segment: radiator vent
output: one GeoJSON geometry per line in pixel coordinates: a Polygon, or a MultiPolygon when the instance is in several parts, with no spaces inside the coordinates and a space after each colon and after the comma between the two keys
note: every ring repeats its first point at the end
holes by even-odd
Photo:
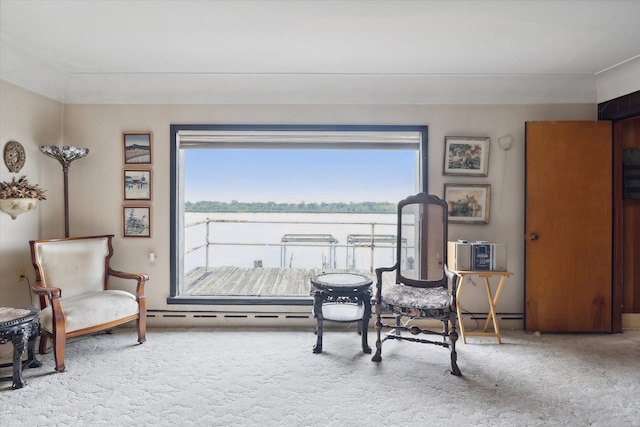
{"type": "Polygon", "coordinates": [[[236,326],[289,327],[313,327],[315,324],[315,319],[311,313],[285,313],[263,312],[253,313],[244,311],[232,312],[207,312],[173,311],[156,310],[147,314],[149,327],[170,327],[193,326],[228,326],[232,327],[236,326]]]}

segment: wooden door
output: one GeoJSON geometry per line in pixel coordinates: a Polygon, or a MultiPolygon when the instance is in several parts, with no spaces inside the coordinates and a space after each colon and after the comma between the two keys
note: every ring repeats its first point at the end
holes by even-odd
{"type": "MultiPolygon", "coordinates": [[[[620,265],[619,271],[614,271],[614,283],[622,282],[622,290],[617,302],[622,308],[622,313],[640,313],[640,262],[640,238],[640,200],[623,196],[624,181],[623,174],[623,152],[627,150],[640,150],[640,115],[627,119],[614,122],[614,211],[619,212],[614,218],[619,237],[617,248],[614,252],[614,265],[620,265]],[[621,257],[616,260],[615,255],[621,257]]],[[[640,175],[640,171],[635,170],[629,174],[635,176],[640,175]]],[[[634,181],[630,186],[637,187],[634,181]]]]}
{"type": "Polygon", "coordinates": [[[556,332],[610,332],[612,327],[612,133],[611,121],[574,122],[526,122],[525,267],[525,327],[527,331],[556,332]]]}

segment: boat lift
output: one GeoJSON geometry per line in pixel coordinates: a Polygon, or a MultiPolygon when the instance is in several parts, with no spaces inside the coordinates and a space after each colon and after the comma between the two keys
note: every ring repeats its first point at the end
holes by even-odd
{"type": "Polygon", "coordinates": [[[281,239],[281,268],[287,268],[287,246],[310,246],[329,247],[329,258],[328,267],[336,269],[336,245],[338,244],[338,240],[331,234],[285,234],[281,239]]]}
{"type": "MultiPolygon", "coordinates": [[[[390,234],[349,234],[347,237],[346,266],[348,266],[352,269],[356,270],[356,248],[370,248],[371,253],[370,258],[372,266],[371,267],[373,272],[374,252],[376,247],[382,247],[395,249],[398,236],[390,234]]],[[[407,239],[403,238],[404,257],[406,258],[406,245],[407,239]]],[[[393,264],[395,260],[395,250],[393,250],[391,262],[389,265],[393,264]]]]}

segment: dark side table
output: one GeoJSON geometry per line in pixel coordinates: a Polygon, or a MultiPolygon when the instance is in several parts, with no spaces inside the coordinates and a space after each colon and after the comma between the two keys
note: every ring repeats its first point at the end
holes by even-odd
{"type": "Polygon", "coordinates": [[[35,342],[40,332],[40,327],[39,318],[40,310],[32,308],[14,308],[0,307],[0,344],[13,343],[13,363],[8,363],[0,364],[0,368],[13,366],[13,376],[0,377],[0,381],[13,380],[12,388],[15,389],[23,388],[26,384],[22,377],[22,372],[23,368],[33,368],[41,366],[41,362],[36,359],[35,354],[35,342]],[[26,347],[28,351],[28,357],[23,363],[22,358],[26,347]]]}
{"type": "Polygon", "coordinates": [[[371,315],[372,279],[362,275],[347,273],[326,273],[315,276],[310,279],[311,289],[311,294],[314,298],[313,313],[317,321],[317,342],[313,349],[314,353],[322,353],[323,329],[324,320],[339,322],[358,322],[358,332],[361,336],[363,353],[371,353],[371,349],[368,345],[367,339],[368,325],[371,315]]]}

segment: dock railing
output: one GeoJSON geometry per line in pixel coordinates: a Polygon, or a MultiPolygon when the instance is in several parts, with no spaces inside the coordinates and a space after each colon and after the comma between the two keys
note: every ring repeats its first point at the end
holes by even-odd
{"type": "MultiPolygon", "coordinates": [[[[395,263],[397,237],[387,232],[395,229],[397,223],[371,222],[351,222],[303,221],[264,221],[217,219],[207,219],[186,224],[185,229],[205,225],[204,241],[189,248],[185,247],[184,256],[204,250],[204,264],[206,271],[217,264],[211,255],[212,248],[218,246],[238,247],[242,246],[267,247],[280,248],[280,268],[292,268],[292,261],[287,253],[288,249],[296,247],[319,248],[327,248],[329,256],[327,260],[323,257],[321,269],[337,269],[343,266],[338,264],[337,249],[345,248],[345,270],[353,270],[357,269],[356,256],[356,248],[368,248],[369,256],[368,269],[370,273],[374,273],[376,257],[376,251],[389,251],[389,263],[395,263]],[[229,241],[216,240],[217,229],[226,226],[237,226],[250,224],[260,224],[268,226],[272,224],[307,225],[311,228],[315,226],[322,226],[326,230],[328,225],[341,226],[349,226],[368,227],[370,233],[358,233],[346,234],[345,242],[341,243],[332,233],[285,233],[281,236],[280,241],[251,242],[229,241]],[[377,233],[381,230],[387,233],[377,233]]],[[[262,267],[262,260],[253,260],[254,267],[262,267]]],[[[406,257],[407,248],[403,248],[403,257],[406,257]]],[[[405,238],[402,243],[407,243],[405,238]]]]}

